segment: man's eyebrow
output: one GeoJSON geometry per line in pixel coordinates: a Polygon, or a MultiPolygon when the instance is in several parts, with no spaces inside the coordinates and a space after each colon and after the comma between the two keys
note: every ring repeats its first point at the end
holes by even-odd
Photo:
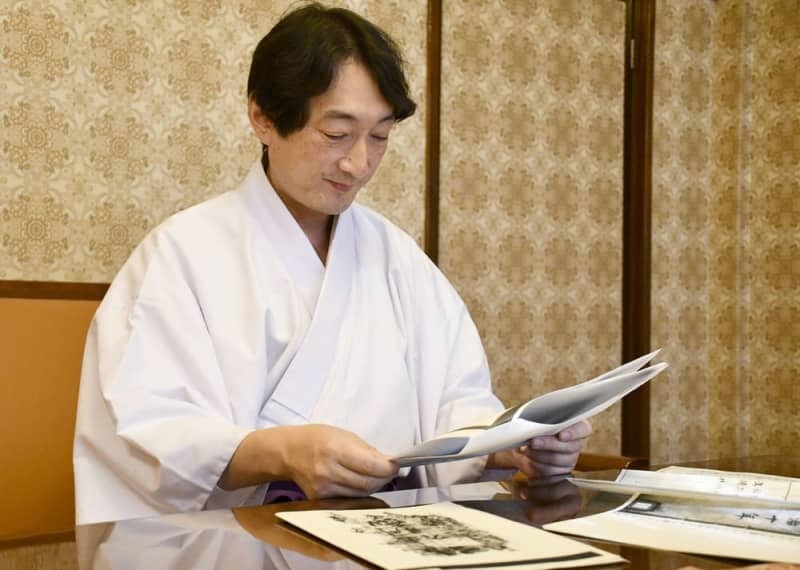
{"type": "MultiPolygon", "coordinates": [[[[327,110],[323,115],[323,119],[333,119],[346,120],[352,122],[357,122],[357,117],[349,113],[341,111],[333,110],[327,110]]],[[[394,114],[392,113],[387,115],[379,120],[378,123],[379,124],[389,121],[394,121],[394,114]]]]}

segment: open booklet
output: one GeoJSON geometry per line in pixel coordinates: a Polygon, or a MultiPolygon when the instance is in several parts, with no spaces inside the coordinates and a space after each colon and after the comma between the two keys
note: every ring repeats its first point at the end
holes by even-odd
{"type": "Polygon", "coordinates": [[[582,383],[548,393],[506,410],[485,422],[460,428],[433,438],[394,456],[393,460],[402,467],[459,460],[484,455],[518,446],[535,436],[552,435],[577,422],[595,415],[604,410],[663,371],[668,365],[664,363],[643,367],[657,355],[658,349],[582,383]]]}
{"type": "Polygon", "coordinates": [[[691,553],[769,562],[800,563],[800,479],[763,474],[722,471],[672,466],[655,472],[630,470],[622,470],[615,481],[569,478],[579,487],[601,492],[591,499],[599,505],[606,504],[607,493],[633,495],[628,501],[610,510],[578,518],[546,524],[544,529],[588,538],[691,553]]]}
{"type": "MultiPolygon", "coordinates": [[[[758,506],[800,510],[800,479],[762,474],[731,472],[675,466],[669,466],[658,471],[622,470],[614,481],[573,477],[568,478],[574,485],[592,490],[624,494],[644,494],[668,497],[722,502],[728,504],[746,504],[758,506]]],[[[800,520],[797,520],[795,534],[800,535],[800,520]]]]}

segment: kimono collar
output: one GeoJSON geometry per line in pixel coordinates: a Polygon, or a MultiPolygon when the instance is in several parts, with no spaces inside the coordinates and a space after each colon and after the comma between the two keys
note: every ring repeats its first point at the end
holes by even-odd
{"type": "MultiPolygon", "coordinates": [[[[311,242],[297,221],[276,192],[265,173],[261,161],[255,161],[243,184],[243,188],[247,196],[247,200],[260,226],[270,243],[278,253],[288,273],[304,300],[310,315],[314,313],[326,273],[326,267],[320,259],[311,242]]],[[[337,250],[342,250],[344,244],[337,245],[339,234],[344,233],[347,237],[342,239],[352,239],[352,232],[340,232],[339,227],[343,224],[348,225],[352,223],[349,209],[334,219],[327,260],[329,266],[335,260],[337,250]]]]}

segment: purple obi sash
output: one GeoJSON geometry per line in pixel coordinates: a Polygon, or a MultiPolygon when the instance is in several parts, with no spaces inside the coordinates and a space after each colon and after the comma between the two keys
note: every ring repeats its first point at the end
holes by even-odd
{"type": "Polygon", "coordinates": [[[305,500],[306,496],[302,490],[292,481],[274,481],[270,483],[264,499],[263,504],[287,502],[301,500],[305,500]]]}
{"type": "MultiPolygon", "coordinates": [[[[270,483],[264,498],[263,504],[268,504],[304,500],[307,498],[303,491],[292,481],[274,481],[270,483]]],[[[396,480],[392,480],[379,490],[378,492],[392,491],[397,489],[397,484],[396,480]]]]}

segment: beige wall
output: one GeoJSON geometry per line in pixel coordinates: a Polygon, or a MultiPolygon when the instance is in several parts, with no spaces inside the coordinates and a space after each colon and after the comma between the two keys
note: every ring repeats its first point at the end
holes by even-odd
{"type": "MultiPolygon", "coordinates": [[[[440,265],[464,296],[484,339],[498,393],[510,406],[545,391],[575,383],[618,364],[621,350],[620,321],[623,98],[625,4],[614,0],[583,2],[509,0],[495,5],[495,9],[477,10],[469,0],[450,0],[443,3],[442,124],[440,265]]],[[[619,410],[615,407],[596,420],[590,449],[603,452],[619,452],[619,410]]]]}
{"type": "Polygon", "coordinates": [[[658,462],[758,454],[796,454],[800,438],[798,374],[800,370],[800,322],[798,182],[800,178],[800,111],[796,66],[800,53],[800,4],[795,0],[735,0],[694,2],[659,2],[657,16],[654,110],[653,201],[653,344],[663,346],[672,369],[652,386],[653,458],[658,462]]]}
{"type": "MultiPolygon", "coordinates": [[[[260,151],[247,123],[245,87],[249,60],[256,44],[292,1],[261,2],[254,0],[233,3],[216,0],[140,2],[49,2],[45,0],[25,0],[0,3],[0,124],[0,279],[108,282],[146,232],[167,215],[237,185],[260,151]]],[[[422,207],[424,140],[425,4],[380,0],[342,2],[375,20],[397,38],[407,58],[412,93],[421,106],[416,116],[398,128],[382,168],[363,196],[363,201],[377,207],[421,241],[423,223],[422,207]]]]}

